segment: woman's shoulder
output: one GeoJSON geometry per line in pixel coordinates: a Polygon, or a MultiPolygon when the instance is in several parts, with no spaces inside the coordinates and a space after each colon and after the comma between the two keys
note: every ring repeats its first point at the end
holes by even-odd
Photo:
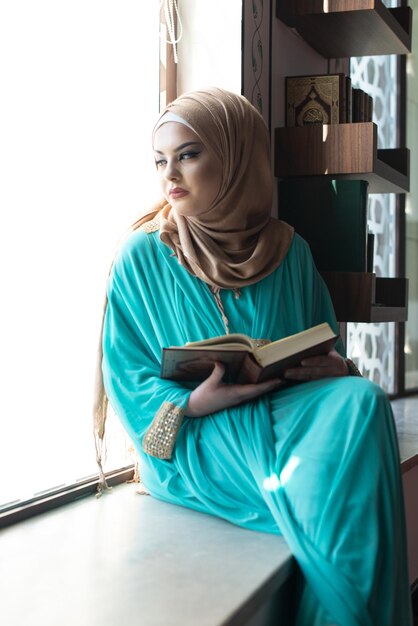
{"type": "Polygon", "coordinates": [[[287,272],[294,276],[297,274],[305,279],[309,279],[309,278],[315,270],[315,266],[310,247],[306,240],[301,237],[296,231],[293,234],[292,240],[286,255],[276,271],[280,275],[281,272],[287,272]]]}
{"type": "Polygon", "coordinates": [[[148,253],[156,247],[159,247],[162,243],[159,237],[159,231],[157,230],[147,232],[146,230],[141,227],[129,232],[118,247],[117,258],[128,258],[132,256],[141,256],[148,253]]]}
{"type": "Polygon", "coordinates": [[[153,270],[157,270],[159,259],[161,255],[161,250],[164,245],[160,240],[158,231],[148,233],[140,227],[127,235],[119,246],[113,262],[113,273],[124,273],[128,270],[135,273],[142,273],[143,270],[149,272],[153,270]]]}
{"type": "Polygon", "coordinates": [[[293,235],[292,241],[287,254],[287,260],[293,260],[298,257],[302,256],[311,258],[311,254],[310,247],[306,240],[304,239],[295,231],[293,235]]]}
{"type": "Polygon", "coordinates": [[[147,216],[140,218],[126,233],[119,244],[116,257],[121,258],[129,257],[133,254],[135,255],[144,253],[160,242],[159,236],[160,222],[160,213],[157,206],[154,210],[149,215],[150,219],[143,221],[147,216]]]}

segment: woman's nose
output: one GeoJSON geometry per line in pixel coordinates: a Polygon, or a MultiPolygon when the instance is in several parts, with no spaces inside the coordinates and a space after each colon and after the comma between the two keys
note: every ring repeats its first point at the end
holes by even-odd
{"type": "Polygon", "coordinates": [[[165,178],[169,180],[177,180],[179,177],[179,172],[178,168],[177,163],[173,161],[168,161],[164,173],[165,178]]]}

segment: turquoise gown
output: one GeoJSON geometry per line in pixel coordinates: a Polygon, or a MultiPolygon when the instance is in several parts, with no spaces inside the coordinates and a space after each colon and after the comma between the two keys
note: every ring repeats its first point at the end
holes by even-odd
{"type": "MultiPolygon", "coordinates": [[[[284,535],[304,575],[294,624],[298,626],[410,626],[410,613],[400,461],[390,404],[380,387],[360,377],[331,378],[301,384],[269,394],[240,406],[200,418],[184,418],[171,460],[161,460],[145,454],[141,445],[143,436],[164,400],[185,408],[192,387],[158,378],[162,348],[226,333],[218,307],[208,286],[185,270],[155,232],[148,234],[139,229],[131,235],[117,255],[109,281],[103,345],[103,370],[105,386],[110,401],[139,453],[141,481],[154,497],[222,518],[245,528],[284,535]]],[[[255,338],[277,339],[325,321],[338,330],[329,295],[315,268],[307,244],[296,234],[281,266],[257,284],[242,288],[238,299],[232,290],[220,290],[231,332],[243,332],[255,338]]]]}

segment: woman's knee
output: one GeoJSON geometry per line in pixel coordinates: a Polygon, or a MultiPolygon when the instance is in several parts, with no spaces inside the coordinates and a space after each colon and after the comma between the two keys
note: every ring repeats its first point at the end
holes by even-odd
{"type": "Polygon", "coordinates": [[[359,398],[363,397],[369,400],[376,398],[388,401],[387,395],[383,389],[380,386],[366,378],[354,376],[349,376],[337,379],[336,378],[340,393],[346,394],[348,398],[353,395],[359,398]]]}

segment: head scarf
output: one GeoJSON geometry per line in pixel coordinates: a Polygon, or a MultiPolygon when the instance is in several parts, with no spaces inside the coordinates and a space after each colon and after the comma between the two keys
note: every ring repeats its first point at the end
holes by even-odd
{"type": "MultiPolygon", "coordinates": [[[[219,192],[210,206],[201,208],[192,215],[180,214],[164,200],[142,217],[132,226],[131,230],[159,223],[160,239],[173,250],[180,264],[215,290],[222,288],[236,289],[257,282],[274,271],[282,261],[288,251],[293,235],[293,228],[271,216],[273,188],[269,133],[261,115],[244,97],[218,88],[212,88],[182,95],[167,106],[154,127],[154,133],[162,124],[173,120],[184,123],[196,133],[204,145],[221,164],[222,178],[219,192]]],[[[107,400],[101,372],[102,346],[100,341],[96,382],[94,413],[96,452],[100,472],[99,491],[107,487],[102,465],[103,441],[107,408],[107,400]]]]}
{"type": "MultiPolygon", "coordinates": [[[[174,252],[178,260],[189,272],[215,288],[237,288],[259,281],[277,268],[288,251],[293,235],[293,228],[283,222],[271,217],[273,188],[269,133],[262,116],[244,97],[218,88],[211,88],[182,95],[166,107],[156,124],[154,132],[166,121],[182,121],[196,133],[204,145],[220,163],[222,170],[221,189],[211,206],[203,208],[193,215],[181,215],[167,202],[159,210],[160,237],[174,252]]],[[[156,216],[154,212],[137,222],[137,227],[156,216]]]]}

